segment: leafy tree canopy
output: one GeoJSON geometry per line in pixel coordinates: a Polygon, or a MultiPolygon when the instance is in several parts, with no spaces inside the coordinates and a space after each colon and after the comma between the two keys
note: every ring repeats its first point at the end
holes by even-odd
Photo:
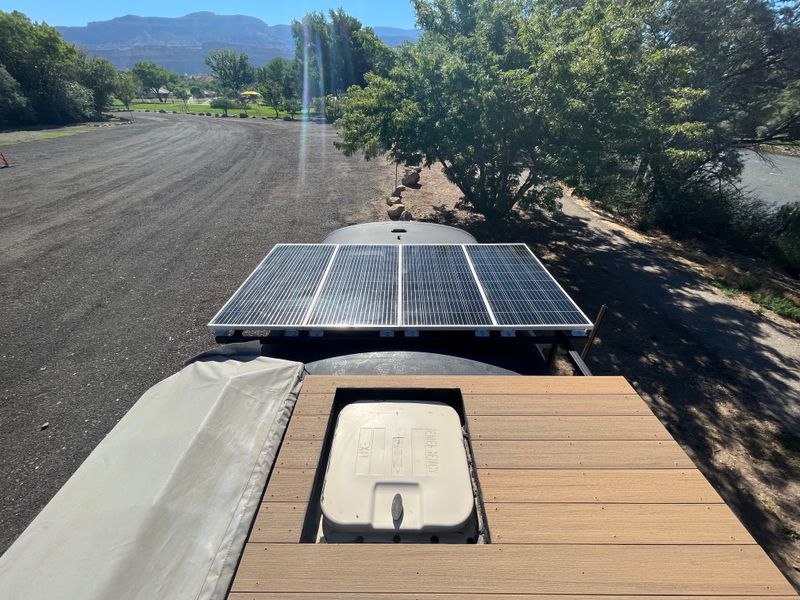
{"type": "Polygon", "coordinates": [[[238,93],[242,91],[254,81],[254,71],[247,54],[243,52],[238,54],[229,48],[222,50],[213,50],[206,56],[205,63],[209,68],[221,87],[238,93]]]}
{"type": "Polygon", "coordinates": [[[521,13],[513,2],[484,0],[468,2],[450,0],[431,3],[415,1],[418,21],[425,31],[416,45],[402,48],[397,57],[397,64],[386,77],[369,73],[366,88],[350,88],[343,102],[342,137],[339,147],[347,153],[363,150],[368,158],[387,153],[395,160],[428,165],[440,163],[446,176],[462,191],[466,205],[483,214],[494,216],[504,214],[518,203],[523,206],[540,205],[553,208],[561,192],[551,174],[550,165],[559,149],[554,148],[541,108],[531,100],[526,84],[527,60],[514,44],[522,24],[521,13]]]}
{"type": "Polygon", "coordinates": [[[355,18],[346,14],[342,8],[328,12],[329,19],[321,12],[307,13],[302,20],[291,23],[296,46],[295,55],[303,73],[303,79],[307,86],[305,92],[307,99],[343,91],[352,85],[365,85],[365,73],[374,72],[385,74],[393,63],[394,51],[384,44],[369,27],[365,27],[355,18]]]}
{"type": "Polygon", "coordinates": [[[174,74],[151,61],[139,61],[133,65],[131,71],[141,83],[143,87],[149,90],[162,102],[166,102],[168,94],[160,92],[161,88],[167,88],[177,78],[174,74]]]}
{"type": "MultiPolygon", "coordinates": [[[[496,0],[414,0],[418,24],[424,31],[417,45],[399,50],[389,73],[366,75],[366,88],[350,88],[344,99],[340,146],[347,154],[362,150],[367,158],[385,154],[405,162],[441,163],[445,175],[463,191],[465,205],[487,215],[502,215],[513,207],[544,206],[552,209],[559,192],[555,181],[566,181],[591,198],[602,199],[609,208],[662,226],[686,229],[692,223],[720,223],[731,214],[726,198],[741,173],[740,149],[764,142],[800,140],[800,12],[797,1],[743,0],[496,0]]],[[[306,28],[319,31],[319,17],[306,28]]]]}

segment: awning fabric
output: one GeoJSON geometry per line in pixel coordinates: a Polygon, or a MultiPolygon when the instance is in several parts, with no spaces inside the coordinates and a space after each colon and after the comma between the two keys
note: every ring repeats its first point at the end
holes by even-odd
{"type": "Polygon", "coordinates": [[[214,600],[224,598],[301,385],[303,364],[260,357],[250,361],[196,362],[149,389],[92,453],[43,510],[0,559],[0,598],[33,600],[168,599],[214,600]]]}

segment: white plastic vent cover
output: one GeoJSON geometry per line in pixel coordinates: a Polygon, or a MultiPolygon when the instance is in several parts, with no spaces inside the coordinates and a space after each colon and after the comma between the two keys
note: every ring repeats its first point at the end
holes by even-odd
{"type": "Polygon", "coordinates": [[[331,531],[368,534],[377,532],[416,533],[446,533],[462,529],[474,512],[474,500],[459,416],[453,408],[438,402],[407,401],[395,402],[367,401],[350,404],[341,410],[333,437],[321,502],[324,521],[331,531]]]}

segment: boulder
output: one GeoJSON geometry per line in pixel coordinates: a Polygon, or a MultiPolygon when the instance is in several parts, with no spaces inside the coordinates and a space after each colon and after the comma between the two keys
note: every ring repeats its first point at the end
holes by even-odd
{"type": "Polygon", "coordinates": [[[207,116],[211,117],[212,115],[212,113],[210,112],[206,112],[206,116],[207,116]]]}
{"type": "Polygon", "coordinates": [[[403,186],[410,186],[415,185],[419,182],[420,176],[416,171],[412,171],[405,174],[401,181],[403,186]]]}
{"type": "Polygon", "coordinates": [[[411,213],[407,210],[406,210],[401,214],[400,219],[405,221],[409,221],[413,220],[413,217],[411,213]]]}
{"type": "Polygon", "coordinates": [[[158,112],[162,114],[166,114],[168,112],[164,109],[160,109],[158,112]]]}
{"type": "Polygon", "coordinates": [[[290,116],[284,116],[283,119],[285,121],[290,121],[292,120],[290,116]]]}
{"type": "Polygon", "coordinates": [[[390,196],[386,201],[387,205],[392,206],[402,203],[402,199],[400,197],[396,196],[390,196]]]}
{"type": "Polygon", "coordinates": [[[220,117],[220,114],[216,113],[215,112],[214,117],[218,117],[216,118],[220,117]]]}
{"type": "Polygon", "coordinates": [[[391,195],[394,196],[400,197],[402,193],[402,192],[406,190],[406,187],[403,185],[398,185],[394,190],[391,195]]]}
{"type": "Polygon", "coordinates": [[[388,209],[387,214],[391,219],[396,220],[400,218],[405,211],[404,205],[400,204],[396,204],[388,209]]]}

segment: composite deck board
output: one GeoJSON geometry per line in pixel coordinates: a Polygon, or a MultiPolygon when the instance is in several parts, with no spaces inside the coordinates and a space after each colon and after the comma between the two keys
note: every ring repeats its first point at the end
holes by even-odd
{"type": "MultiPolygon", "coordinates": [[[[756,543],[740,523],[723,504],[649,504],[497,503],[488,503],[484,506],[491,525],[492,542],[500,544],[751,544],[756,543]]],[[[260,543],[295,543],[299,541],[307,505],[269,501],[261,506],[249,542],[260,543]]]]}
{"type": "Polygon", "coordinates": [[[468,418],[472,440],[655,440],[672,440],[671,436],[657,418],[653,415],[629,416],[576,416],[572,415],[566,416],[525,416],[510,417],[506,416],[473,416],[468,418]]]}
{"type": "Polygon", "coordinates": [[[328,416],[315,415],[305,416],[299,416],[293,415],[287,428],[285,436],[285,440],[320,440],[324,438],[326,428],[328,421],[328,416]]]}
{"type": "Polygon", "coordinates": [[[265,502],[259,508],[256,519],[249,537],[249,543],[298,543],[301,535],[307,504],[303,503],[265,502]]]}
{"type": "Polygon", "coordinates": [[[751,536],[724,504],[580,504],[562,503],[546,504],[524,503],[487,503],[486,507],[487,519],[491,524],[492,542],[500,544],[756,544],[751,536]]]}
{"type": "Polygon", "coordinates": [[[264,495],[264,501],[297,503],[298,502],[308,502],[313,482],[315,471],[313,468],[305,469],[289,469],[277,468],[274,469],[264,495]]]}
{"type": "Polygon", "coordinates": [[[275,468],[286,468],[303,469],[308,468],[315,469],[319,461],[322,444],[322,440],[293,440],[285,439],[280,452],[276,460],[275,468]]]}
{"type": "Polygon", "coordinates": [[[798,597],[786,581],[689,458],[622,377],[310,377],[306,379],[256,517],[228,599],[233,600],[337,600],[341,599],[406,600],[545,600],[732,600],[798,597]],[[381,544],[298,544],[318,466],[324,438],[337,387],[461,389],[492,544],[485,545],[381,544]]]}
{"type": "Polygon", "coordinates": [[[610,441],[606,440],[578,441],[551,440],[543,441],[473,441],[472,445],[477,467],[484,468],[522,469],[553,468],[563,469],[578,468],[584,469],[599,468],[634,469],[659,468],[694,468],[694,464],[675,441],[610,441]]]}
{"type": "Polygon", "coordinates": [[[627,382],[624,378],[615,376],[577,377],[542,376],[460,376],[456,377],[438,376],[309,376],[302,386],[305,393],[333,393],[339,388],[429,388],[460,389],[463,395],[480,394],[514,394],[518,393],[535,394],[634,394],[635,390],[627,382]]]}
{"type": "MultiPolygon", "coordinates": [[[[466,394],[463,398],[467,415],[600,415],[650,415],[651,411],[644,401],[636,394],[466,394]]],[[[333,395],[329,393],[304,393],[295,411],[296,416],[329,415],[332,407],[333,395]]]]}
{"type": "MultiPolygon", "coordinates": [[[[671,436],[657,418],[652,415],[599,416],[573,415],[564,416],[544,415],[532,416],[528,415],[511,418],[507,416],[476,416],[468,417],[472,440],[672,440],[671,436]]],[[[328,417],[320,415],[307,415],[303,416],[293,416],[286,433],[286,440],[321,440],[325,433],[328,417]]]]}
{"type": "Polygon", "coordinates": [[[656,469],[534,470],[478,469],[478,477],[485,502],[581,502],[653,504],[678,503],[719,504],[723,502],[717,493],[697,469],[656,469]]]}
{"type": "Polygon", "coordinates": [[[758,546],[618,545],[547,545],[527,546],[505,545],[384,544],[379,546],[360,544],[290,544],[268,545],[248,543],[231,591],[316,592],[499,593],[580,594],[739,594],[784,595],[792,593],[792,588],[758,546]]]}
{"type": "MultiPolygon", "coordinates": [[[[261,592],[234,592],[227,599],[232,600],[486,600],[487,596],[483,594],[420,594],[415,592],[401,593],[377,594],[369,592],[301,592],[283,593],[261,592]]],[[[640,596],[628,595],[622,596],[612,595],[602,595],[602,600],[797,600],[797,596],[759,596],[752,594],[745,596],[640,596]]],[[[558,597],[550,594],[491,594],[491,600],[558,600],[558,597]]],[[[571,594],[565,597],[571,600],[598,600],[598,595],[571,594]]]]}

